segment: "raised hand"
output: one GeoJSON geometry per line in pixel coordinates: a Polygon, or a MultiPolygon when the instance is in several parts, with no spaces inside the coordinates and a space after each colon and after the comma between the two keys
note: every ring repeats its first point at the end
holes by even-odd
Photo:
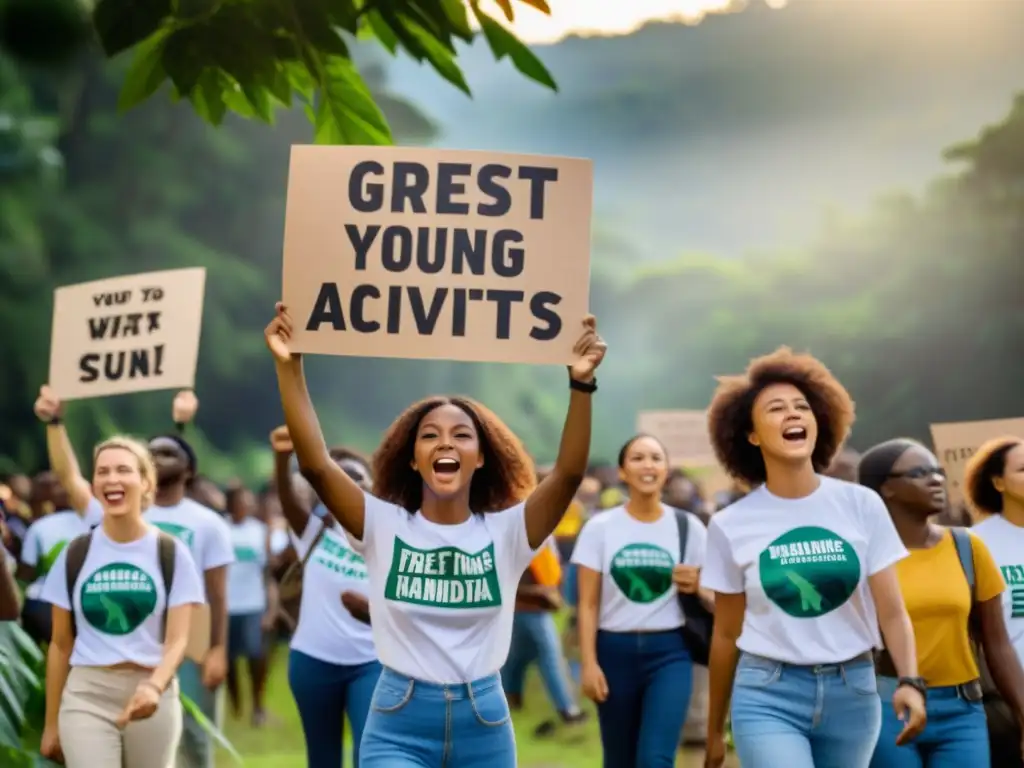
{"type": "Polygon", "coordinates": [[[282,425],[274,429],[270,435],[270,443],[273,451],[278,454],[290,454],[294,452],[294,447],[287,426],[282,425]]]}
{"type": "Polygon", "coordinates": [[[289,347],[293,326],[292,321],[286,306],[279,301],[275,306],[276,316],[265,329],[265,338],[267,345],[277,362],[285,363],[299,356],[292,353],[289,347]]]}
{"type": "Polygon", "coordinates": [[[40,390],[40,394],[35,402],[33,410],[36,416],[42,421],[47,423],[52,421],[62,415],[62,404],[60,399],[52,389],[47,385],[43,385],[40,390]]]}
{"type": "Polygon", "coordinates": [[[607,351],[607,345],[597,332],[596,319],[593,315],[588,315],[583,321],[583,332],[574,347],[573,352],[577,359],[569,368],[571,378],[581,382],[589,382],[593,380],[596,369],[602,361],[607,351]]]}
{"type": "Polygon", "coordinates": [[[193,390],[187,389],[178,392],[175,396],[172,405],[172,415],[174,424],[186,424],[191,422],[194,418],[197,412],[199,406],[199,402],[193,390]]]}

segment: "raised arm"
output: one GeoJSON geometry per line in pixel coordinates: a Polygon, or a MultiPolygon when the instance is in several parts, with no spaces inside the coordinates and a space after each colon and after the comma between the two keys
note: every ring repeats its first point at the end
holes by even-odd
{"type": "Polygon", "coordinates": [[[266,327],[265,335],[267,344],[274,357],[279,387],[285,419],[299,463],[300,470],[326,507],[346,531],[361,541],[364,533],[365,505],[363,491],[330,457],[306,384],[300,355],[292,354],[288,346],[293,326],[286,307],[278,302],[274,320],[266,327]]]}
{"type": "Polygon", "coordinates": [[[80,514],[84,512],[92,498],[91,484],[82,474],[71,443],[62,420],[62,404],[58,396],[48,385],[43,385],[34,407],[35,415],[47,425],[46,430],[48,457],[52,469],[69,497],[69,501],[73,509],[80,514]]]}
{"type": "Polygon", "coordinates": [[[569,405],[558,454],[554,467],[528,498],[525,509],[526,528],[529,543],[532,548],[537,548],[551,535],[571,503],[585,474],[589,458],[592,417],[592,394],[596,390],[595,373],[608,348],[597,332],[595,317],[589,316],[583,320],[584,331],[574,348],[577,359],[569,369],[571,391],[569,405]]]}
{"type": "Polygon", "coordinates": [[[283,516],[294,534],[299,537],[303,535],[310,519],[310,509],[300,499],[293,481],[290,461],[294,448],[286,425],[275,429],[270,436],[270,441],[274,454],[275,484],[281,506],[283,516]]]}

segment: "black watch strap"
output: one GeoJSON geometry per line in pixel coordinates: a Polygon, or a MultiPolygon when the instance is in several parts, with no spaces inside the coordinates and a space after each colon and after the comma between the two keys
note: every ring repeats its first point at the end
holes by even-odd
{"type": "Polygon", "coordinates": [[[928,687],[925,679],[921,677],[899,677],[898,680],[897,688],[905,686],[911,687],[919,691],[923,697],[927,698],[928,687]]]}
{"type": "Polygon", "coordinates": [[[596,378],[589,382],[583,382],[570,377],[569,385],[571,389],[585,393],[593,393],[597,391],[597,383],[596,378]]]}

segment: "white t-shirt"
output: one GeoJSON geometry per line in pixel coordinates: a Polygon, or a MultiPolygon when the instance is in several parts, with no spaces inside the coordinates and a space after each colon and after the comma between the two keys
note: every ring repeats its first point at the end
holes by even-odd
{"type": "MultiPolygon", "coordinates": [[[[351,591],[369,597],[367,570],[363,557],[354,550],[340,528],[330,528],[324,534],[305,566],[298,624],[289,647],[327,663],[352,666],[378,659],[371,627],[353,617],[341,602],[341,593],[351,591]]],[[[292,544],[301,562],[323,525],[320,519],[311,515],[302,536],[292,538],[292,544]]]]}
{"type": "Polygon", "coordinates": [[[1024,662],[1024,528],[1009,522],[1000,515],[992,515],[971,529],[987,546],[1005,581],[1007,586],[1002,595],[1002,601],[1006,626],[1010,640],[1019,658],[1024,662]]]}
{"type": "Polygon", "coordinates": [[[193,558],[201,573],[219,567],[231,564],[235,559],[230,527],[223,517],[211,509],[188,498],[184,499],[173,507],[152,506],[143,514],[147,521],[184,542],[188,547],[193,558]]]}
{"type": "Polygon", "coordinates": [[[417,510],[416,514],[366,494],[364,536],[361,542],[349,536],[355,549],[363,554],[368,568],[373,634],[381,663],[401,673],[424,681],[440,683],[470,682],[497,672],[506,661],[510,645],[516,592],[519,580],[535,554],[527,540],[523,503],[503,511],[473,516],[458,525],[439,525],[426,520],[417,510]]]}
{"type": "Polygon", "coordinates": [[[227,591],[228,612],[232,615],[263,613],[267,610],[266,580],[265,573],[268,560],[267,554],[268,538],[267,526],[256,518],[248,517],[239,523],[228,522],[233,547],[234,561],[228,566],[227,591]]]}
{"type": "Polygon", "coordinates": [[[90,497],[82,516],[89,528],[90,529],[97,526],[102,522],[104,511],[101,502],[94,497],[90,497]]]}
{"type": "MultiPolygon", "coordinates": [[[[171,607],[205,602],[202,580],[186,547],[177,541],[173,585],[168,602],[159,564],[157,531],[149,529],[141,539],[128,543],[114,542],[98,527],[93,533],[90,548],[74,588],[74,605],[77,633],[70,661],[72,666],[109,666],[128,662],[149,668],[157,667],[162,657],[162,628],[165,602],[171,607]]],[[[45,582],[41,599],[66,610],[72,610],[66,583],[66,548],[58,557],[45,582]]]]}
{"type": "MultiPolygon", "coordinates": [[[[673,568],[680,562],[680,546],[678,526],[674,509],[663,507],[663,515],[655,522],[643,522],[630,515],[623,505],[591,518],[580,531],[571,558],[571,562],[602,574],[599,619],[599,628],[611,632],[646,632],[678,629],[685,621],[672,579],[673,568]]],[[[685,564],[701,567],[704,562],[707,532],[699,518],[687,512],[688,525],[685,564]]]]}
{"type": "Polygon", "coordinates": [[[24,564],[35,568],[37,578],[26,588],[25,595],[27,599],[39,599],[42,592],[46,574],[50,571],[63,548],[72,540],[78,536],[89,531],[91,527],[84,517],[70,510],[56,512],[38,519],[29,526],[24,539],[20,558],[24,564]]]}
{"type": "Polygon", "coordinates": [[[820,485],[811,495],[797,500],[773,496],[764,485],[712,516],[708,532],[706,559],[701,578],[702,586],[720,593],[746,594],[746,609],[738,649],[790,664],[806,665],[843,662],[881,645],[876,610],[866,579],[908,556],[881,498],[873,491],[860,485],[820,476],[820,485]]]}

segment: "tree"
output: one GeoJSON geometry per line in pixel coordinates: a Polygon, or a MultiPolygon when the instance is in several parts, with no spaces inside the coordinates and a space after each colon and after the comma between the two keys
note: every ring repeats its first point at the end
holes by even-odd
{"type": "MultiPolygon", "coordinates": [[[[470,23],[471,13],[496,59],[507,58],[527,77],[555,90],[555,82],[540,60],[504,26],[481,9],[477,0],[469,0],[468,9],[462,0],[259,0],[250,3],[227,0],[97,0],[90,17],[106,56],[113,58],[131,51],[133,59],[120,93],[120,107],[125,110],[144,102],[169,81],[173,99],[187,99],[202,119],[219,126],[229,112],[272,124],[276,110],[300,103],[315,126],[315,141],[332,144],[390,144],[393,138],[384,114],[353,61],[350,48],[354,39],[374,39],[393,55],[400,50],[432,67],[444,78],[469,95],[470,89],[457,63],[457,41],[472,43],[477,35],[470,23]]],[[[66,64],[85,39],[89,18],[79,0],[0,0],[0,49],[26,62],[66,64]]],[[[518,0],[545,13],[551,13],[546,0],[518,0]]],[[[512,0],[498,0],[507,21],[514,21],[512,0]]]]}

